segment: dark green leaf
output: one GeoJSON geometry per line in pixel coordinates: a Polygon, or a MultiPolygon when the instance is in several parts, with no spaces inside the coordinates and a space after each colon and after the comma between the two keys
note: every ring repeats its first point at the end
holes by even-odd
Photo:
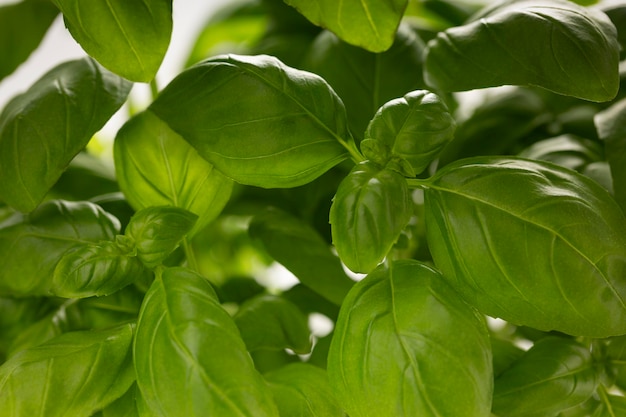
{"type": "Polygon", "coordinates": [[[110,70],[132,81],[149,82],[154,78],[168,49],[172,28],[172,0],[91,0],[88,6],[79,0],[51,0],[63,13],[66,26],[72,35],[85,51],[110,70]]]}
{"type": "Polygon", "coordinates": [[[492,360],[488,333],[483,317],[463,301],[445,282],[438,272],[412,259],[379,266],[351,290],[342,306],[328,360],[329,378],[337,399],[351,417],[380,416],[405,416],[488,417],[491,405],[492,387],[492,360]]]}
{"type": "Polygon", "coordinates": [[[138,385],[147,406],[153,416],[171,417],[197,415],[209,415],[224,416],[231,415],[257,417],[278,415],[270,394],[256,370],[232,319],[220,305],[211,286],[203,277],[183,268],[171,268],[160,271],[146,296],[140,314],[134,346],[134,354],[138,385]]]}
{"type": "Polygon", "coordinates": [[[81,200],[88,200],[101,195],[119,192],[119,187],[116,180],[114,171],[110,165],[101,158],[86,152],[80,152],[76,156],[70,163],[59,179],[54,185],[46,197],[51,198],[80,201],[81,200]]]}
{"type": "Polygon", "coordinates": [[[281,350],[288,348],[299,354],[309,353],[311,349],[311,337],[306,316],[291,302],[281,297],[270,295],[261,295],[244,302],[233,318],[249,351],[253,351],[262,349],[281,350]]]}
{"type": "Polygon", "coordinates": [[[53,307],[47,298],[41,297],[18,298],[4,297],[0,297],[0,364],[5,361],[5,357],[10,351],[10,347],[20,335],[24,333],[24,329],[28,328],[46,315],[53,307]]]}
{"type": "Polygon", "coordinates": [[[615,197],[622,208],[626,213],[626,99],[619,101],[604,111],[597,113],[595,121],[599,137],[604,141],[606,154],[610,167],[613,179],[613,185],[615,197]]]}
{"type": "Polygon", "coordinates": [[[429,42],[425,60],[425,79],[429,85],[447,91],[462,91],[508,84],[515,85],[535,85],[561,94],[599,102],[611,100],[617,94],[619,83],[618,65],[619,57],[619,48],[616,29],[606,15],[599,11],[579,6],[564,0],[524,1],[508,2],[493,7],[468,24],[446,30],[429,42]]]}
{"type": "Polygon", "coordinates": [[[344,417],[345,415],[335,399],[334,394],[330,386],[326,372],[322,369],[303,363],[294,363],[269,373],[264,376],[272,392],[281,416],[298,417],[344,417]]]}
{"type": "Polygon", "coordinates": [[[398,238],[402,230],[408,223],[413,211],[413,205],[406,181],[397,171],[381,168],[376,164],[367,161],[357,165],[341,183],[333,200],[330,212],[333,242],[341,259],[351,271],[367,273],[373,269],[383,260],[398,238]]]}
{"type": "Polygon", "coordinates": [[[622,283],[626,267],[626,218],[610,195],[594,181],[575,172],[546,162],[512,158],[483,157],[463,160],[445,167],[430,180],[425,196],[428,243],[435,263],[449,282],[468,300],[484,313],[520,325],[526,325],[542,330],[555,330],[574,335],[604,337],[626,333],[626,287],[622,283]]]}
{"type": "Polygon", "coordinates": [[[195,234],[218,216],[230,197],[233,182],[226,178],[209,163],[199,156],[193,148],[150,111],[146,111],[135,116],[119,130],[114,146],[115,165],[120,186],[129,202],[136,210],[152,206],[161,206],[168,205],[184,209],[198,215],[198,220],[190,235],[195,234]]]}
{"type": "Polygon", "coordinates": [[[0,293],[22,296],[29,295],[49,295],[53,293],[52,275],[56,265],[64,254],[80,246],[105,240],[112,240],[119,231],[119,222],[96,205],[85,202],[74,203],[61,201],[50,201],[43,204],[30,214],[15,214],[0,224],[0,293]]]}
{"type": "Polygon", "coordinates": [[[279,369],[289,364],[300,362],[300,358],[296,355],[285,350],[256,350],[258,351],[249,352],[254,362],[255,368],[262,374],[279,369]]]}
{"type": "Polygon", "coordinates": [[[227,281],[218,288],[217,287],[217,292],[219,299],[222,303],[235,303],[240,304],[249,299],[264,292],[265,288],[261,285],[252,277],[230,277],[227,281]]]}
{"type": "Polygon", "coordinates": [[[137,387],[134,383],[129,390],[121,397],[102,410],[102,417],[140,417],[136,402],[137,387]]]}
{"type": "Polygon", "coordinates": [[[51,70],[26,91],[9,102],[0,115],[0,198],[13,207],[22,211],[31,211],[39,204],[77,153],[82,150],[91,138],[125,101],[131,86],[128,82],[106,71],[89,58],[64,63],[51,70]]]}
{"type": "Polygon", "coordinates": [[[352,280],[346,276],[340,261],[332,252],[328,243],[309,225],[297,218],[285,212],[275,209],[268,209],[254,217],[249,228],[250,237],[261,241],[264,247],[273,258],[282,264],[294,274],[302,283],[327,299],[339,305],[353,284],[352,280]]]}
{"type": "Polygon", "coordinates": [[[0,7],[0,50],[4,52],[0,64],[0,80],[13,72],[19,65],[25,61],[38,46],[58,13],[57,7],[47,2],[25,1],[0,7]]]}
{"type": "Polygon", "coordinates": [[[519,157],[548,161],[567,168],[581,172],[589,163],[601,161],[604,157],[604,151],[600,143],[572,135],[567,134],[539,141],[519,153],[519,157]]]}
{"type": "Polygon", "coordinates": [[[503,372],[513,365],[525,352],[511,341],[492,336],[490,339],[491,343],[493,359],[493,367],[494,377],[498,377],[503,372]]]}
{"type": "Polygon", "coordinates": [[[196,148],[199,154],[227,176],[240,183],[268,188],[289,188],[310,182],[346,158],[348,154],[341,144],[349,140],[345,109],[341,101],[324,80],[313,74],[287,67],[275,58],[264,56],[252,57],[229,55],[207,60],[182,73],[167,86],[150,108],[158,116],[196,148]]]}
{"type": "Polygon", "coordinates": [[[151,268],[161,264],[176,248],[185,236],[192,228],[197,220],[198,216],[181,208],[166,206],[152,206],[139,211],[132,217],[124,234],[133,240],[137,253],[138,258],[147,266],[151,268]]]}
{"type": "Polygon", "coordinates": [[[588,348],[572,339],[548,337],[540,340],[512,366],[495,379],[493,402],[493,413],[509,417],[519,417],[533,415],[549,416],[582,403],[592,396],[597,386],[599,375],[592,362],[591,354],[588,348]]]}
{"type": "Polygon", "coordinates": [[[294,7],[314,24],[327,28],[332,31],[345,41],[373,52],[381,52],[391,47],[395,33],[406,8],[408,0],[347,0],[339,2],[331,0],[325,0],[312,2],[307,0],[285,0],[286,3],[294,7]]]}
{"type": "Polygon", "coordinates": [[[32,416],[61,417],[67,416],[78,417],[90,417],[93,413],[109,404],[124,394],[131,385],[135,377],[132,366],[131,346],[133,335],[133,325],[126,324],[121,326],[107,330],[66,333],[39,346],[22,351],[0,366],[0,405],[3,415],[13,417],[32,416]]]}

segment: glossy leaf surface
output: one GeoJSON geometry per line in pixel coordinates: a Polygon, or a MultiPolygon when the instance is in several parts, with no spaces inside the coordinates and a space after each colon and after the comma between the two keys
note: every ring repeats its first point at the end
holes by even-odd
{"type": "Polygon", "coordinates": [[[423,264],[412,260],[403,260],[380,266],[355,286],[347,296],[339,316],[328,359],[328,369],[331,385],[340,403],[351,417],[380,416],[407,416],[486,417],[490,415],[492,388],[492,360],[488,334],[484,319],[449,287],[438,272],[423,264]]]}
{"type": "Polygon", "coordinates": [[[435,263],[449,282],[466,298],[485,314],[542,330],[555,330],[574,335],[605,337],[626,332],[626,287],[622,281],[626,266],[626,219],[619,207],[606,191],[595,182],[577,173],[546,162],[509,158],[483,157],[462,160],[447,166],[433,177],[425,194],[427,233],[428,243],[435,263]]]}
{"type": "Polygon", "coordinates": [[[168,205],[184,209],[198,215],[198,220],[190,235],[195,234],[218,216],[230,197],[232,189],[232,181],[226,178],[196,152],[190,145],[150,111],[146,111],[135,116],[120,129],[114,143],[114,154],[116,171],[120,186],[131,205],[137,210],[153,206],[163,206],[168,205]],[[165,169],[154,169],[161,166],[165,169]]]}
{"type": "Polygon", "coordinates": [[[119,231],[119,222],[96,205],[85,202],[68,202],[55,200],[44,203],[30,214],[15,214],[0,224],[0,293],[22,296],[27,295],[50,295],[54,292],[52,278],[54,269],[63,255],[69,251],[85,244],[96,243],[102,240],[112,240],[119,231]]]}
{"type": "Polygon", "coordinates": [[[244,56],[228,55],[209,59],[180,74],[161,93],[150,109],[197,149],[199,154],[227,176],[240,183],[267,188],[286,188],[307,184],[349,156],[339,141],[347,141],[349,137],[345,109],[342,102],[324,80],[314,74],[287,67],[275,58],[267,56],[244,56]]]}
{"type": "Polygon", "coordinates": [[[494,6],[469,23],[440,32],[435,39],[429,42],[425,59],[425,79],[430,86],[446,91],[461,91],[509,84],[539,86],[557,93],[599,102],[612,100],[617,93],[619,82],[618,66],[619,48],[616,29],[606,15],[596,10],[585,8],[563,0],[505,2],[500,7],[494,6]]]}
{"type": "Polygon", "coordinates": [[[9,102],[0,115],[0,197],[8,204],[21,211],[31,211],[39,204],[77,153],[82,150],[91,138],[125,101],[131,86],[128,82],[102,68],[90,58],[62,63],[47,73],[26,91],[9,102]]]}
{"type": "Polygon", "coordinates": [[[153,416],[174,417],[191,415],[278,416],[271,395],[256,370],[232,319],[220,305],[211,286],[203,277],[183,268],[162,269],[147,293],[140,314],[134,346],[134,357],[138,384],[146,405],[153,416]]]}
{"type": "Polygon", "coordinates": [[[408,0],[347,0],[339,2],[331,0],[324,0],[313,2],[306,0],[285,0],[286,3],[294,7],[314,24],[329,29],[346,42],[374,52],[381,52],[387,49],[392,45],[394,36],[407,5],[408,0]]]}
{"type": "Polygon", "coordinates": [[[63,13],[66,26],[74,38],[86,52],[112,71],[132,81],[149,82],[155,77],[169,45],[172,28],[172,0],[91,0],[88,7],[79,0],[52,0],[63,13]]]}
{"type": "Polygon", "coordinates": [[[380,168],[377,164],[367,161],[356,166],[341,183],[333,200],[330,212],[330,221],[332,229],[332,240],[342,261],[351,271],[366,273],[372,270],[382,261],[398,238],[402,230],[409,222],[413,209],[413,205],[405,178],[395,171],[380,168]]]}
{"type": "Polygon", "coordinates": [[[39,415],[49,417],[61,417],[65,416],[88,417],[124,394],[135,380],[132,365],[131,345],[133,336],[133,325],[126,324],[106,330],[75,332],[64,334],[36,347],[22,351],[0,366],[0,405],[4,416],[11,417],[23,417],[39,415]]]}
{"type": "Polygon", "coordinates": [[[594,120],[600,137],[605,142],[605,149],[611,172],[613,179],[615,198],[626,213],[626,100],[620,100],[604,111],[597,113],[594,120]]]}
{"type": "Polygon", "coordinates": [[[592,361],[591,354],[588,348],[572,339],[548,337],[538,341],[514,364],[495,379],[493,402],[493,412],[498,415],[517,417],[532,415],[548,416],[582,403],[592,396],[597,386],[599,374],[592,361]]]}

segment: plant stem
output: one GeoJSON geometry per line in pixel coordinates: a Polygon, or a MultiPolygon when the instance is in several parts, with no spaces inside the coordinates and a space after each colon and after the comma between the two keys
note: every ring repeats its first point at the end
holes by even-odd
{"type": "Polygon", "coordinates": [[[357,164],[361,162],[365,161],[365,159],[358,149],[352,137],[346,140],[338,136],[337,137],[338,142],[351,154],[351,159],[357,164]]]}
{"type": "Polygon", "coordinates": [[[416,189],[416,188],[423,189],[429,188],[429,180],[427,179],[407,178],[406,180],[409,187],[409,188],[416,189]]]}
{"type": "Polygon", "coordinates": [[[188,237],[185,237],[182,242],[183,248],[186,258],[188,267],[194,271],[199,273],[199,270],[196,258],[195,259],[195,254],[191,245],[187,238],[188,237]]]}
{"type": "Polygon", "coordinates": [[[155,76],[155,78],[152,79],[149,84],[150,85],[151,97],[152,101],[154,101],[158,95],[159,93],[159,89],[155,76]]]}

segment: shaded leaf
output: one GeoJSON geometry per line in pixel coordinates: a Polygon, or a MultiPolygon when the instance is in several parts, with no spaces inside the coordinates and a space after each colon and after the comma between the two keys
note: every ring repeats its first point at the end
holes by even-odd
{"type": "Polygon", "coordinates": [[[604,141],[605,147],[606,157],[609,163],[611,172],[613,179],[613,186],[615,198],[626,213],[626,99],[619,101],[604,111],[597,113],[594,119],[598,132],[599,137],[604,141]]]}

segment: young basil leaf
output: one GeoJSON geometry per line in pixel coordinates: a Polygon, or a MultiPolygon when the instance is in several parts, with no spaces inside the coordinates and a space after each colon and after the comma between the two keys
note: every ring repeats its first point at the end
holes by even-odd
{"type": "Polygon", "coordinates": [[[330,386],[326,372],[322,369],[305,363],[293,363],[264,375],[265,379],[271,390],[281,416],[298,417],[344,417],[345,415],[334,397],[334,394],[330,386]]]}
{"type": "Polygon", "coordinates": [[[53,284],[51,278],[56,265],[65,253],[82,245],[107,240],[112,240],[119,231],[119,222],[112,216],[103,211],[99,206],[86,202],[69,202],[54,200],[43,204],[30,214],[16,214],[0,223],[0,293],[19,296],[48,295],[52,294],[53,284]]]}
{"type": "Polygon", "coordinates": [[[332,240],[342,261],[351,271],[367,273],[372,270],[383,260],[398,238],[402,230],[408,223],[413,211],[413,205],[406,181],[398,172],[383,168],[374,163],[367,161],[357,165],[341,183],[333,200],[330,212],[330,221],[332,229],[332,240]]]}
{"type": "Polygon", "coordinates": [[[263,246],[274,259],[282,264],[289,270],[305,285],[332,302],[339,305],[354,283],[345,273],[339,259],[333,254],[329,245],[311,226],[299,219],[283,211],[276,209],[269,209],[256,215],[252,220],[249,227],[249,233],[252,238],[260,240],[263,246]]]}
{"type": "Polygon", "coordinates": [[[185,236],[193,228],[198,216],[181,208],[164,206],[157,207],[153,206],[138,211],[131,219],[124,234],[133,240],[138,258],[147,266],[151,268],[161,264],[176,248],[185,236]]]}
{"type": "Polygon", "coordinates": [[[156,74],[168,48],[172,29],[172,0],[152,0],[148,2],[137,0],[91,0],[88,8],[79,0],[51,0],[63,13],[65,23],[70,33],[86,52],[112,71],[132,81],[150,82],[156,74]]]}
{"type": "Polygon", "coordinates": [[[256,370],[234,323],[226,311],[221,307],[211,286],[202,276],[183,268],[157,269],[157,277],[146,295],[140,314],[134,346],[134,355],[138,386],[146,405],[153,416],[169,417],[198,415],[279,416],[270,394],[256,370]]]}
{"type": "Polygon", "coordinates": [[[409,172],[403,173],[407,176],[412,177],[422,172],[430,164],[453,137],[456,125],[446,106],[437,95],[425,90],[409,92],[403,97],[390,101],[380,108],[369,124],[361,148],[365,157],[384,165],[395,156],[409,162],[411,168],[409,172]],[[384,154],[379,151],[380,147],[384,149],[384,154]]]}
{"type": "Polygon", "coordinates": [[[609,163],[611,172],[613,179],[613,186],[615,198],[626,213],[626,98],[612,105],[611,107],[596,114],[594,121],[600,138],[604,141],[606,157],[609,163]]]}
{"type": "Polygon", "coordinates": [[[491,406],[492,388],[492,359],[488,333],[483,317],[459,297],[437,271],[415,260],[403,260],[380,266],[351,289],[342,307],[329,353],[328,370],[331,385],[340,403],[351,417],[380,416],[384,415],[405,416],[488,417],[491,406]]]}
{"type": "Polygon", "coordinates": [[[27,416],[44,415],[48,417],[66,416],[81,417],[89,417],[121,396],[128,390],[135,378],[132,366],[131,346],[133,335],[133,325],[127,324],[106,330],[74,332],[64,334],[36,347],[19,352],[0,367],[0,408],[5,416],[27,416]]]}
{"type": "Polygon", "coordinates": [[[3,57],[0,63],[0,80],[13,72],[19,65],[25,61],[38,46],[58,13],[58,9],[48,2],[37,2],[29,1],[6,5],[0,8],[0,48],[3,52],[3,57]]]}
{"type": "Polygon", "coordinates": [[[31,211],[40,203],[74,157],[124,102],[130,90],[131,84],[107,71],[89,58],[61,64],[43,76],[24,93],[11,100],[0,115],[0,198],[9,205],[21,211],[31,211]]]}
{"type": "Polygon", "coordinates": [[[626,288],[621,282],[626,266],[626,219],[619,207],[606,191],[594,181],[575,172],[546,162],[513,158],[479,157],[459,161],[445,167],[432,177],[425,193],[427,240],[435,263],[449,282],[468,300],[484,313],[520,325],[526,325],[541,330],[557,330],[568,334],[603,337],[626,333],[626,288]]]}
{"type": "Polygon", "coordinates": [[[314,24],[329,29],[345,41],[373,52],[382,52],[391,47],[397,29],[407,6],[408,0],[346,0],[341,2],[329,1],[311,2],[307,0],[284,0],[288,4],[294,7],[314,24]]]}
{"type": "Polygon", "coordinates": [[[425,59],[425,79],[429,85],[445,91],[461,91],[509,84],[539,86],[557,93],[597,102],[608,101],[616,96],[619,85],[619,46],[616,29],[606,15],[599,11],[579,6],[571,2],[563,0],[533,0],[509,2],[494,7],[466,25],[452,28],[440,33],[428,43],[425,59]]]}
{"type": "Polygon", "coordinates": [[[194,235],[217,217],[230,198],[233,183],[200,156],[191,146],[150,111],[145,111],[135,116],[120,129],[114,143],[114,155],[116,171],[120,187],[131,205],[137,210],[153,206],[162,206],[167,205],[181,208],[196,214],[198,218],[196,225],[188,235],[194,235]]]}
{"type": "Polygon", "coordinates": [[[495,379],[492,411],[496,414],[511,417],[538,415],[548,416],[582,403],[592,396],[597,387],[599,374],[595,368],[588,348],[573,339],[554,337],[547,337],[537,342],[512,366],[495,379]]]}
{"type": "Polygon", "coordinates": [[[233,318],[249,351],[264,349],[279,350],[290,349],[299,354],[311,353],[311,337],[306,316],[291,302],[281,297],[270,295],[260,295],[244,302],[233,318]]]}
{"type": "Polygon", "coordinates": [[[268,188],[290,188],[310,182],[346,158],[348,154],[341,144],[349,139],[345,109],[342,102],[326,82],[317,75],[287,67],[275,58],[267,56],[247,56],[228,55],[209,59],[182,73],[168,85],[149,108],[198,150],[199,154],[227,176],[240,183],[268,188]]]}

